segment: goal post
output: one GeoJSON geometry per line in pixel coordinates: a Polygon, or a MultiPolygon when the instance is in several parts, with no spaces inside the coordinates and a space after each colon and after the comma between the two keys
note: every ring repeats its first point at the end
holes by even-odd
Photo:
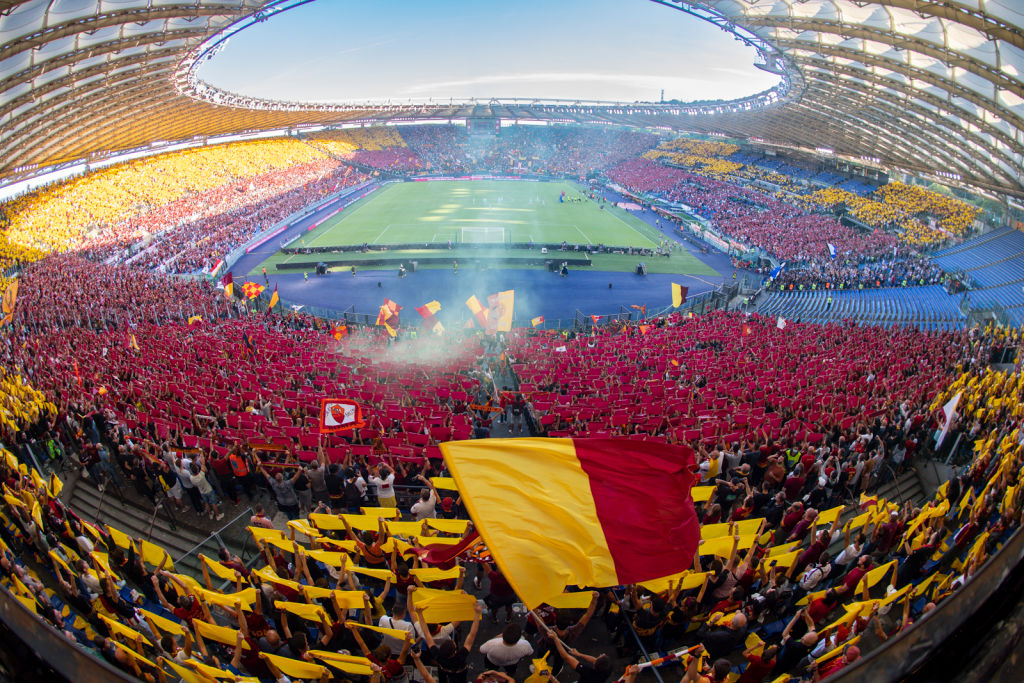
{"type": "Polygon", "coordinates": [[[503,226],[467,226],[460,229],[460,242],[464,244],[504,244],[506,241],[506,232],[503,226]]]}

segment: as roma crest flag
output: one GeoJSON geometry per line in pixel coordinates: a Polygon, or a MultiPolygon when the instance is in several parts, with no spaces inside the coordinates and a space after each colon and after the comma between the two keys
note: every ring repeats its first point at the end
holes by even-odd
{"type": "Polygon", "coordinates": [[[686,446],[618,439],[564,439],[524,438],[470,440],[440,444],[441,451],[474,523],[504,575],[527,608],[533,608],[572,585],[596,588],[643,582],[691,568],[700,533],[691,495],[695,465],[694,451],[686,446]]]}
{"type": "Polygon", "coordinates": [[[499,331],[510,332],[514,313],[514,290],[507,290],[488,296],[488,306],[485,330],[487,334],[492,335],[499,331]]]}
{"type": "Polygon", "coordinates": [[[365,426],[361,406],[355,402],[347,399],[326,398],[322,400],[320,423],[320,433],[329,433],[347,430],[365,426]]]}

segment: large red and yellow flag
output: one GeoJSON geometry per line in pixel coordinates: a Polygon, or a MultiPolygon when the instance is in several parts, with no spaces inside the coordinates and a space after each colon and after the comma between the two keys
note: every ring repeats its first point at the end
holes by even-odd
{"type": "Polygon", "coordinates": [[[673,308],[677,308],[687,301],[688,288],[675,283],[671,283],[672,301],[673,308]]]}
{"type": "Polygon", "coordinates": [[[532,608],[571,585],[601,587],[637,583],[676,573],[691,567],[699,539],[699,527],[690,493],[694,480],[694,453],[689,447],[621,439],[561,439],[527,438],[459,441],[441,444],[442,453],[475,525],[504,575],[527,607],[532,608]]]}
{"type": "Polygon", "coordinates": [[[225,297],[230,298],[233,296],[233,276],[231,271],[229,271],[222,277],[221,282],[223,286],[223,290],[225,297]]]}
{"type": "Polygon", "coordinates": [[[395,337],[397,328],[399,327],[399,312],[403,309],[397,303],[386,298],[385,299],[379,310],[378,317],[375,324],[379,326],[384,326],[390,336],[395,337]]]}
{"type": "Polygon", "coordinates": [[[487,323],[488,309],[484,308],[475,295],[473,295],[465,302],[467,307],[470,309],[480,326],[485,329],[487,328],[487,323]]]}
{"type": "Polygon", "coordinates": [[[444,327],[441,322],[437,319],[435,314],[441,310],[441,306],[439,302],[435,300],[416,308],[417,312],[423,317],[423,329],[439,334],[444,333],[444,327]]]}

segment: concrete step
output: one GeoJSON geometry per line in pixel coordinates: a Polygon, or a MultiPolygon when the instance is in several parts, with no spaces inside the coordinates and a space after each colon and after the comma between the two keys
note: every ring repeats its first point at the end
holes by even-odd
{"type": "Polygon", "coordinates": [[[178,571],[201,579],[201,568],[198,551],[210,557],[216,557],[220,544],[216,539],[210,539],[211,534],[219,531],[220,541],[233,553],[247,559],[257,551],[244,528],[251,513],[247,505],[233,506],[228,503],[223,520],[211,520],[194,512],[189,505],[185,511],[174,511],[174,526],[162,509],[151,522],[154,508],[151,502],[138,496],[134,490],[123,489],[124,501],[120,500],[112,487],[105,492],[98,520],[96,513],[100,503],[100,493],[91,481],[82,479],[71,483],[72,490],[63,494],[64,501],[84,519],[101,524],[107,524],[133,537],[148,540],[166,549],[178,571]],[[201,549],[184,558],[201,543],[201,549]],[[231,522],[230,528],[224,529],[231,522]]]}

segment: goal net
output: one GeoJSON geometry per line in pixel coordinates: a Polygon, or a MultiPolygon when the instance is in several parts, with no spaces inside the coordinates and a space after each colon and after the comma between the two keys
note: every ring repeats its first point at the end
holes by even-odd
{"type": "Polygon", "coordinates": [[[505,231],[503,227],[499,226],[474,226],[461,228],[461,242],[469,244],[499,243],[504,243],[505,239],[505,231]]]}

